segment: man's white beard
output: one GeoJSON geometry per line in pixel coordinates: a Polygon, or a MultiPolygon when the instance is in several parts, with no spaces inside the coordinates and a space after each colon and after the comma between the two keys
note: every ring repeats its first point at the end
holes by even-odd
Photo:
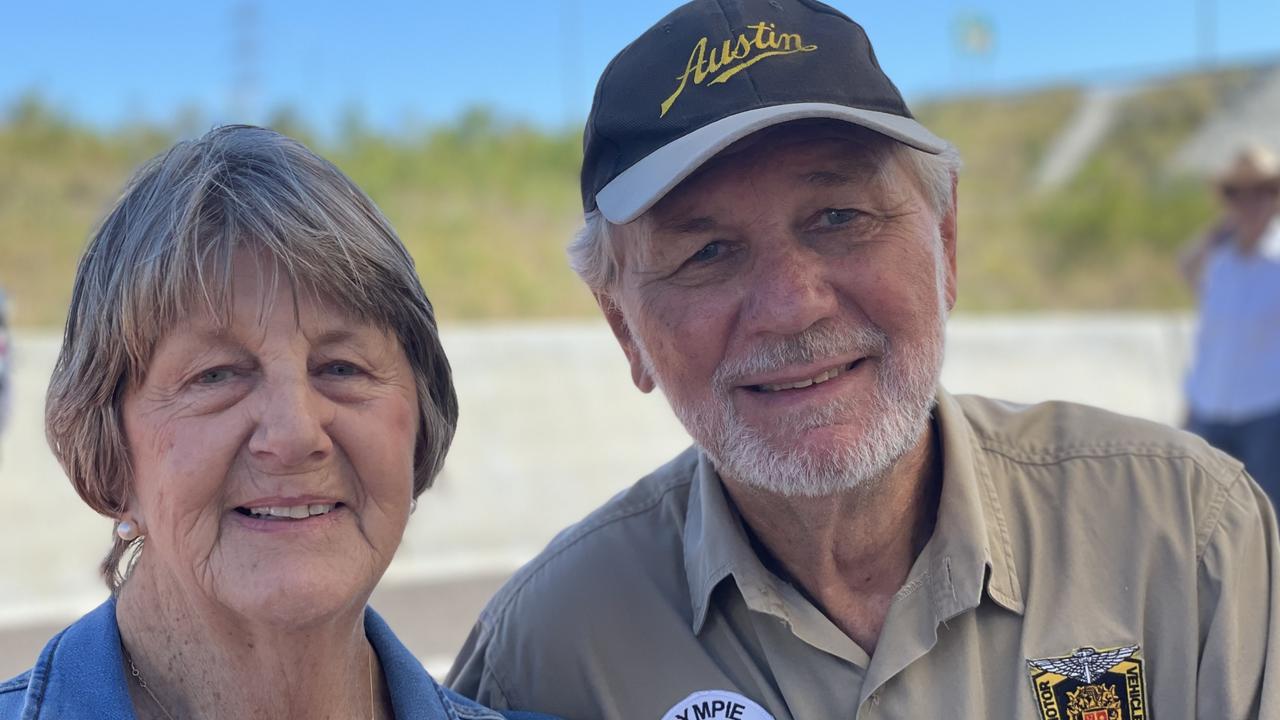
{"type": "MultiPolygon", "coordinates": [[[[946,307],[939,270],[939,306],[930,324],[927,341],[915,346],[891,346],[885,333],[878,328],[838,328],[833,321],[816,324],[802,333],[758,349],[749,357],[728,361],[717,369],[712,381],[712,400],[690,405],[667,394],[674,411],[698,445],[706,452],[721,475],[747,486],[786,496],[823,497],[871,484],[884,477],[907,452],[914,448],[926,431],[934,404],[943,358],[946,307]],[[878,356],[877,382],[870,397],[837,400],[823,407],[776,419],[777,426],[797,433],[853,418],[861,419],[863,430],[858,442],[814,452],[798,446],[773,446],[759,430],[747,424],[733,406],[730,396],[736,379],[797,365],[809,365],[828,358],[856,356],[878,356]]],[[[643,346],[637,344],[643,361],[659,387],[665,386],[643,346]]],[[[872,370],[861,366],[855,372],[872,370]]]]}

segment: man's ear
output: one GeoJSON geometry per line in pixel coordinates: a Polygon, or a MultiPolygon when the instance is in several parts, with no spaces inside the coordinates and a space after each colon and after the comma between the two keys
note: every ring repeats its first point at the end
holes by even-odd
{"type": "Polygon", "coordinates": [[[630,329],[619,305],[610,295],[602,292],[595,292],[595,298],[625,355],[630,366],[633,382],[640,391],[650,393],[656,385],[646,367],[630,329]]]}
{"type": "Polygon", "coordinates": [[[950,209],[946,215],[941,219],[939,228],[944,254],[944,260],[947,264],[945,277],[947,310],[953,310],[956,303],[958,282],[957,265],[957,225],[958,205],[957,178],[953,174],[951,185],[951,198],[950,209]]]}

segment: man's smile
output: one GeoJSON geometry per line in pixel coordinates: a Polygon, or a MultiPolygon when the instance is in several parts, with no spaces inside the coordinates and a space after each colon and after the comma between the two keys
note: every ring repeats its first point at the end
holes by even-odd
{"type": "Polygon", "coordinates": [[[859,366],[865,358],[859,358],[852,361],[830,366],[816,373],[788,373],[789,377],[785,377],[777,379],[768,378],[755,383],[746,383],[740,386],[753,392],[768,393],[802,389],[827,382],[859,366]]]}

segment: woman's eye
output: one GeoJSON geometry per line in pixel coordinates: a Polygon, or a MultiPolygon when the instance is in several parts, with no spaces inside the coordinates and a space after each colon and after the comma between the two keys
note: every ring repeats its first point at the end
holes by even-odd
{"type": "Polygon", "coordinates": [[[196,378],[196,384],[203,385],[211,385],[223,382],[231,378],[235,373],[229,368],[214,368],[201,372],[196,378]]]}
{"type": "Polygon", "coordinates": [[[322,368],[322,372],[329,375],[339,377],[352,377],[360,374],[360,369],[351,363],[341,362],[334,362],[326,365],[322,368]]]}
{"type": "Polygon", "coordinates": [[[860,214],[858,210],[844,209],[827,209],[822,212],[820,219],[822,224],[828,227],[844,225],[856,219],[860,214]]]}
{"type": "Polygon", "coordinates": [[[706,262],[714,259],[723,253],[724,247],[720,241],[713,241],[704,246],[688,259],[692,262],[706,262]]]}

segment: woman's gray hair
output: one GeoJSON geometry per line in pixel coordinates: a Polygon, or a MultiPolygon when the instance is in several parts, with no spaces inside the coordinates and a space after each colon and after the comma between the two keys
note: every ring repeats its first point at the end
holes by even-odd
{"type": "MultiPolygon", "coordinates": [[[[287,282],[293,290],[295,308],[300,292],[338,301],[345,312],[390,331],[399,339],[414,371],[419,405],[419,430],[414,460],[413,497],[428,488],[441,468],[456,427],[458,408],[450,368],[440,341],[434,312],[417,276],[412,258],[375,204],[337,168],[296,141],[264,128],[239,125],[217,128],[197,140],[182,142],[140,167],[89,243],[78,266],[64,338],[46,398],[46,433],[52,448],[80,496],[97,512],[118,519],[128,503],[132,474],[120,407],[126,390],[142,381],[157,342],[198,305],[229,319],[228,293],[234,252],[244,248],[275,262],[271,283],[287,282]]],[[[124,580],[119,564],[131,544],[117,538],[101,569],[113,594],[124,580]]]]}
{"type": "MultiPolygon", "coordinates": [[[[935,215],[940,219],[953,210],[953,183],[961,165],[960,155],[950,144],[943,152],[936,155],[922,152],[873,132],[847,125],[846,131],[870,153],[883,174],[890,162],[896,161],[915,181],[935,215]]],[[[584,224],[568,247],[570,265],[594,293],[612,293],[621,271],[622,251],[616,235],[626,233],[633,241],[636,235],[648,232],[648,213],[623,227],[609,222],[597,209],[584,215],[584,224]]],[[[798,121],[828,124],[828,121],[798,121]]]]}

